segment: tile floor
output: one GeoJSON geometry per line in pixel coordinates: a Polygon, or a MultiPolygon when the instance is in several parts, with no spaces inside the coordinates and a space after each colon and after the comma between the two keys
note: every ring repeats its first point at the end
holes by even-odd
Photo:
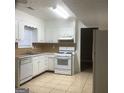
{"type": "Polygon", "coordinates": [[[92,76],[93,78],[92,72],[86,71],[85,72],[81,72],[72,76],[61,75],[49,72],[46,72],[35,78],[21,86],[23,88],[29,88],[30,92],[31,93],[92,93],[92,76]]]}

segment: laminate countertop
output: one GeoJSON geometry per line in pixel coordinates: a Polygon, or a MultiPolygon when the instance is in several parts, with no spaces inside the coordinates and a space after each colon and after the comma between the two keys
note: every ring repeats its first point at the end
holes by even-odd
{"type": "Polygon", "coordinates": [[[27,54],[16,55],[15,57],[20,59],[23,58],[32,57],[44,55],[51,55],[55,56],[57,53],[44,52],[43,53],[39,53],[27,54]]]}

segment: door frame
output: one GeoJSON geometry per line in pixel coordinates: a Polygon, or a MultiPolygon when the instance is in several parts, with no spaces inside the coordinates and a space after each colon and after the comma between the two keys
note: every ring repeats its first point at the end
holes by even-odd
{"type": "Polygon", "coordinates": [[[108,44],[107,46],[108,42],[107,44],[108,36],[108,31],[106,31],[94,30],[93,35],[93,53],[92,51],[93,55],[92,53],[93,61],[93,88],[92,93],[96,93],[101,91],[101,93],[104,93],[108,91],[108,87],[107,84],[108,80],[106,83],[106,81],[101,81],[103,80],[103,76],[104,76],[104,80],[108,79],[106,78],[108,69],[107,70],[108,66],[108,57],[107,59],[108,54],[107,56],[108,50],[108,44]],[[100,44],[103,44],[101,48],[100,45],[98,42],[101,42],[102,40],[106,40],[100,44]],[[100,89],[96,87],[100,85],[100,83],[97,83],[99,82],[103,83],[102,82],[104,83],[102,85],[101,83],[100,89]],[[99,77],[99,73],[104,73],[100,75],[103,75],[101,80],[100,76],[99,78],[98,75],[99,77]],[[97,68],[101,65],[104,66],[102,69],[101,67],[101,71],[100,70],[100,68],[97,68]],[[97,50],[99,49],[103,49],[101,52],[103,53],[99,54],[101,53],[97,50]],[[100,55],[101,57],[101,58],[102,59],[98,59],[99,57],[96,55],[100,55]],[[100,64],[102,63],[100,62],[104,63],[104,65],[102,64],[100,64]],[[104,58],[104,62],[103,61],[104,58]],[[99,61],[101,60],[101,62],[99,61]],[[101,72],[97,72],[99,71],[101,72]],[[96,79],[97,77],[97,81],[96,79]],[[101,35],[103,36],[100,36],[101,35]]]}
{"type": "MultiPolygon", "coordinates": [[[[96,47],[95,47],[95,43],[96,43],[96,31],[98,31],[98,28],[97,27],[92,28],[93,29],[93,43],[92,43],[92,61],[93,61],[93,68],[92,69],[93,69],[93,81],[92,81],[93,83],[92,84],[93,84],[92,93],[95,93],[95,74],[97,74],[95,73],[95,64],[97,64],[95,63],[95,54],[97,53],[95,51],[97,50],[95,49],[96,47]]],[[[81,52],[80,52],[80,71],[81,71],[81,52]]],[[[80,39],[80,51],[81,51],[81,39],[80,39]]],[[[80,34],[80,38],[81,38],[81,34],[80,34]]],[[[81,28],[82,29],[82,28],[81,28]]],[[[80,33],[81,33],[81,32],[80,33]]]]}

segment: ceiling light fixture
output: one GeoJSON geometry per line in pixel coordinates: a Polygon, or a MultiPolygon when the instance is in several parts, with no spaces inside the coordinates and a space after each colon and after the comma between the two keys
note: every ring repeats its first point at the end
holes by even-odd
{"type": "Polygon", "coordinates": [[[70,16],[69,15],[67,11],[63,8],[60,6],[58,4],[56,8],[51,7],[53,8],[50,8],[50,9],[60,16],[66,19],[70,16]]]}

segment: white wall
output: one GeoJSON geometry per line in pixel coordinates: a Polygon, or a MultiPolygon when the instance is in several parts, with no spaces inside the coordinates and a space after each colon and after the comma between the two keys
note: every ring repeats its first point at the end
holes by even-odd
{"type": "Polygon", "coordinates": [[[44,41],[44,20],[37,18],[26,13],[17,9],[15,11],[15,17],[16,19],[15,20],[19,22],[25,22],[30,26],[32,26],[38,28],[38,40],[39,42],[44,41]]]}
{"type": "Polygon", "coordinates": [[[62,37],[63,36],[73,36],[75,39],[75,28],[74,30],[75,25],[75,21],[73,20],[58,20],[60,21],[56,20],[47,20],[49,21],[45,21],[45,41],[48,42],[57,42],[58,38],[62,37]]]}
{"type": "Polygon", "coordinates": [[[93,82],[94,80],[93,85],[94,83],[93,87],[94,91],[93,89],[93,93],[108,93],[108,32],[106,31],[100,31],[98,30],[94,32],[94,38],[93,36],[94,42],[94,53],[93,51],[94,57],[94,66],[93,71],[94,69],[93,82]]]}
{"type": "Polygon", "coordinates": [[[81,42],[80,38],[81,32],[81,28],[86,28],[86,27],[81,21],[77,20],[76,23],[75,31],[76,45],[76,49],[75,62],[75,73],[80,72],[80,40],[81,42]]]}

